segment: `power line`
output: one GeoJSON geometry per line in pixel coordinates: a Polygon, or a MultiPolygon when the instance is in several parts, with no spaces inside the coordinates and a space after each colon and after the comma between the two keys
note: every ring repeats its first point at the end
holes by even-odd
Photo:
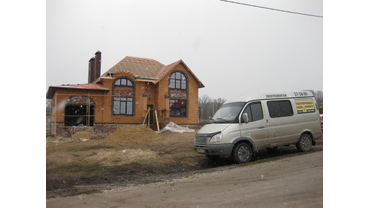
{"type": "Polygon", "coordinates": [[[323,18],[323,16],[308,14],[296,12],[290,11],[285,10],[277,9],[266,7],[255,5],[249,4],[238,2],[231,1],[227,0],[219,0],[222,1],[230,3],[238,4],[248,6],[255,7],[259,8],[272,10],[282,12],[290,13],[295,14],[308,16],[315,17],[323,18]]]}

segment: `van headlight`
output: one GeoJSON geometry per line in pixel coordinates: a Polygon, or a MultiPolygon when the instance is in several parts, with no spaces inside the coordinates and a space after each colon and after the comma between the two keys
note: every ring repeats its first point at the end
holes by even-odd
{"type": "Polygon", "coordinates": [[[210,140],[210,142],[218,142],[222,140],[222,133],[221,133],[214,135],[210,140]]]}

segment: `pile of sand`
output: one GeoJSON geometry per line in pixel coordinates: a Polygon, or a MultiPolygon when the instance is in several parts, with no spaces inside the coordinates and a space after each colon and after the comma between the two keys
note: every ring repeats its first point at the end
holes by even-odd
{"type": "Polygon", "coordinates": [[[91,139],[93,136],[93,134],[89,132],[85,131],[80,131],[72,135],[73,140],[79,140],[84,141],[91,140],[91,139]]]}
{"type": "Polygon", "coordinates": [[[104,145],[119,145],[136,144],[150,142],[161,140],[165,139],[164,138],[153,131],[153,130],[146,126],[138,125],[130,125],[132,126],[128,126],[120,127],[113,133],[103,140],[101,144],[104,145]]]}

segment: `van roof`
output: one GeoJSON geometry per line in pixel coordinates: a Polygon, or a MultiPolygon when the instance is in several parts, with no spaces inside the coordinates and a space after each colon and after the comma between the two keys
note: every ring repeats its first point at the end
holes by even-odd
{"type": "Polygon", "coordinates": [[[309,91],[299,91],[295,92],[291,92],[275,93],[262,93],[253,95],[244,100],[240,100],[227,102],[226,103],[242,101],[242,102],[246,102],[254,100],[264,100],[269,99],[267,100],[273,99],[292,98],[312,97],[314,97],[313,93],[309,91]]]}

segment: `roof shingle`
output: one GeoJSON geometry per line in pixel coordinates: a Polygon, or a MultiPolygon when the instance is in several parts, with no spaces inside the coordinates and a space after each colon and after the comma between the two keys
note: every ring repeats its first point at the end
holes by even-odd
{"type": "Polygon", "coordinates": [[[165,65],[157,61],[152,59],[127,56],[123,59],[101,76],[102,77],[106,76],[108,73],[112,73],[123,72],[128,73],[135,77],[139,80],[156,80],[155,83],[159,81],[169,72],[176,66],[181,63],[185,66],[185,67],[192,75],[198,82],[200,88],[205,87],[202,83],[181,59],[168,65],[165,65]]]}
{"type": "Polygon", "coordinates": [[[89,83],[91,84],[84,84],[70,85],[54,86],[50,86],[47,93],[47,98],[50,99],[52,98],[57,88],[58,89],[62,89],[79,90],[84,90],[101,91],[109,91],[109,89],[108,88],[104,88],[101,84],[89,83]]]}
{"type": "Polygon", "coordinates": [[[141,77],[153,79],[158,79],[157,74],[159,74],[166,66],[157,61],[152,59],[142,58],[127,56],[106,72],[106,73],[115,72],[123,72],[128,73],[136,77],[141,77]]]}

